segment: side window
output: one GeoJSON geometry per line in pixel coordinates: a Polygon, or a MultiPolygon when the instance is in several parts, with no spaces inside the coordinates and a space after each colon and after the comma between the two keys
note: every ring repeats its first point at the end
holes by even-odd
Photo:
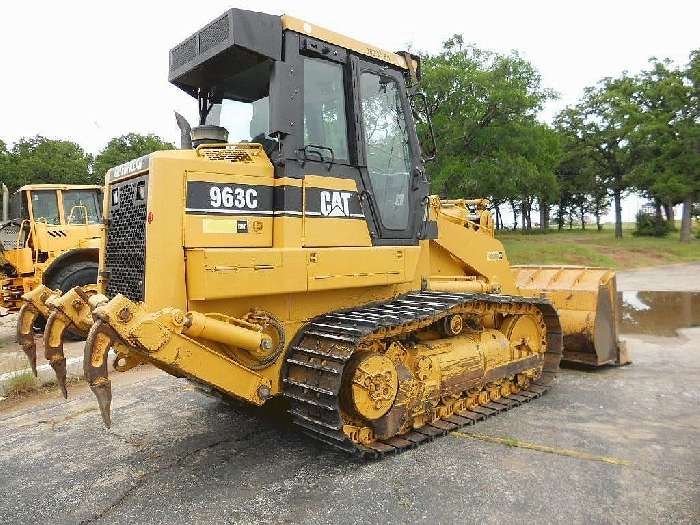
{"type": "MultiPolygon", "coordinates": [[[[324,148],[331,148],[336,160],[348,160],[348,148],[344,85],[343,80],[343,70],[341,65],[336,63],[307,57],[304,61],[304,146],[322,146],[318,150],[319,160],[329,160],[330,152],[324,148]]],[[[314,151],[313,147],[306,150],[314,151]]]]}
{"type": "Polygon", "coordinates": [[[63,192],[64,214],[67,224],[96,224],[100,222],[100,215],[98,199],[98,193],[93,190],[70,190],[63,192]]]}
{"type": "Polygon", "coordinates": [[[368,172],[374,195],[384,228],[402,231],[408,227],[409,213],[409,188],[411,165],[408,135],[401,102],[399,87],[393,78],[369,72],[362,72],[360,80],[360,95],[364,133],[366,144],[368,172]]]}
{"type": "Polygon", "coordinates": [[[60,220],[56,192],[53,190],[43,190],[41,191],[32,191],[31,194],[33,217],[34,221],[39,221],[54,225],[60,224],[60,220]]]}

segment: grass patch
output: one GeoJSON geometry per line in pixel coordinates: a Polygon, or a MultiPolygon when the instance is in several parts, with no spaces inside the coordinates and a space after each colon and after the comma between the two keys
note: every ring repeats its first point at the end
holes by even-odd
{"type": "Polygon", "coordinates": [[[498,232],[497,237],[504,244],[509,260],[512,264],[566,264],[609,267],[619,270],[641,267],[696,261],[700,260],[700,242],[694,241],[688,244],[679,243],[677,232],[661,238],[649,237],[634,237],[630,229],[626,227],[621,240],[614,239],[614,230],[609,226],[598,232],[595,228],[588,230],[568,230],[526,234],[517,231],[498,232]]]}
{"type": "Polygon", "coordinates": [[[4,394],[5,397],[15,397],[34,392],[38,389],[36,379],[31,372],[25,372],[16,375],[7,381],[4,394]]]}

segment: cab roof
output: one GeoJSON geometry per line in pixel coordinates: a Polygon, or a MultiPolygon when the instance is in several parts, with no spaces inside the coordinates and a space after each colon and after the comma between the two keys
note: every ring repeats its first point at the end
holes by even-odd
{"type": "Polygon", "coordinates": [[[65,191],[70,190],[102,190],[102,186],[98,185],[80,185],[58,184],[31,184],[20,187],[18,191],[35,190],[61,190],[65,191]]]}
{"type": "Polygon", "coordinates": [[[303,20],[287,15],[281,15],[282,29],[289,30],[344,48],[351,50],[376,60],[386,62],[403,69],[408,69],[406,61],[403,56],[360,41],[307,22],[303,20]]]}
{"type": "MultiPolygon", "coordinates": [[[[265,89],[274,62],[282,60],[283,35],[287,30],[346,49],[405,71],[410,70],[403,54],[393,53],[287,15],[280,16],[233,8],[229,10],[170,50],[169,61],[169,81],[196,98],[199,89],[216,87],[224,93],[235,92],[237,100],[248,101],[257,100],[265,89]]],[[[411,68],[419,69],[419,62],[413,57],[411,68]]]]}

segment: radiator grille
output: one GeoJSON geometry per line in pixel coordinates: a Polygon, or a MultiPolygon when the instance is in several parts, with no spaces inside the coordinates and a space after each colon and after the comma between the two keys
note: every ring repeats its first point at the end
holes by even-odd
{"type": "Polygon", "coordinates": [[[171,50],[171,57],[170,70],[173,71],[194,59],[197,55],[197,41],[196,36],[193,36],[175,48],[171,50]]]}
{"type": "Polygon", "coordinates": [[[146,196],[148,175],[145,175],[110,186],[110,204],[106,237],[105,268],[107,272],[106,294],[110,298],[120,293],[134,301],[143,301],[144,297],[147,203],[146,196]]]}
{"type": "Polygon", "coordinates": [[[229,16],[224,16],[218,20],[214,21],[201,31],[199,35],[200,41],[200,47],[199,52],[202,53],[221,43],[226,41],[229,37],[229,16]]]}

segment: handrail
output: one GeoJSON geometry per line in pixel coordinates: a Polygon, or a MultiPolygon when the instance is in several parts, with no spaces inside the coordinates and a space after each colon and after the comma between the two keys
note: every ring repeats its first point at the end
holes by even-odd
{"type": "Polygon", "coordinates": [[[495,233],[494,226],[490,211],[488,209],[490,202],[486,199],[460,199],[442,200],[436,196],[430,196],[431,205],[437,214],[451,222],[475,231],[480,231],[492,237],[495,233]],[[455,215],[442,210],[444,208],[445,210],[452,209],[456,209],[460,215],[455,215]],[[476,207],[476,215],[472,214],[471,206],[476,207]]]}
{"type": "MultiPolygon", "coordinates": [[[[23,219],[20,225],[20,226],[15,244],[15,249],[20,249],[20,241],[25,222],[31,222],[27,219],[23,219]]],[[[28,242],[29,238],[31,235],[31,224],[30,226],[30,233],[27,238],[26,242],[28,242]]]]}

